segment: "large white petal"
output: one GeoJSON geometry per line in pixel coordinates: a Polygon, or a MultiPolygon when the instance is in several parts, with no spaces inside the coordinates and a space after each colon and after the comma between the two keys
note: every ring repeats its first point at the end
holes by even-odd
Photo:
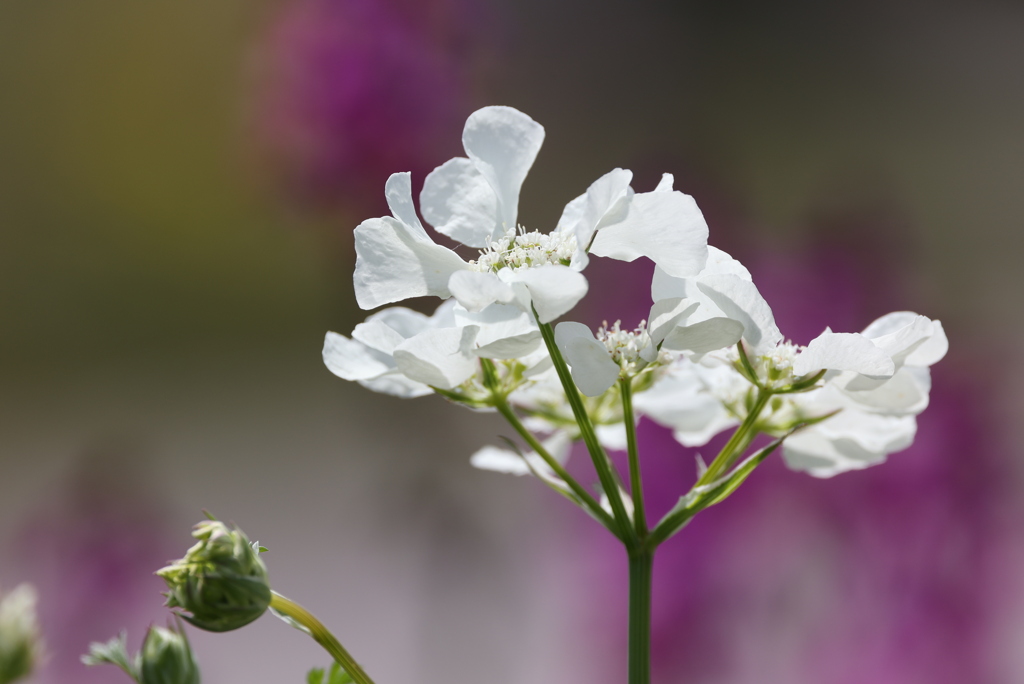
{"type": "Polygon", "coordinates": [[[935,364],[944,357],[948,350],[948,340],[941,322],[937,320],[932,320],[932,333],[929,339],[908,355],[905,360],[906,365],[913,366],[926,367],[935,364]]]}
{"type": "Polygon", "coordinates": [[[916,367],[904,366],[891,378],[876,388],[864,391],[845,390],[845,395],[868,411],[889,415],[915,415],[920,413],[928,406],[931,383],[929,369],[925,367],[916,367]]]}
{"type": "Polygon", "coordinates": [[[410,379],[398,371],[394,370],[374,378],[359,380],[359,384],[373,391],[402,398],[415,398],[432,394],[433,390],[428,386],[410,379]]]}
{"type": "Polygon", "coordinates": [[[375,377],[387,372],[394,368],[386,356],[368,347],[360,342],[333,332],[326,332],[322,356],[324,363],[332,373],[346,380],[361,380],[375,377]]]}
{"type": "Polygon", "coordinates": [[[662,348],[667,350],[688,351],[701,354],[731,346],[737,343],[743,335],[744,325],[739,321],[725,317],[713,317],[691,325],[683,325],[675,327],[664,340],[662,348]]]}
{"type": "Polygon", "coordinates": [[[431,295],[446,298],[450,295],[447,285],[453,272],[469,267],[455,252],[428,240],[421,240],[403,223],[391,217],[364,220],[355,230],[355,246],[357,255],[354,280],[356,298],[360,308],[369,309],[413,297],[431,295]]]}
{"type": "MultiPolygon", "coordinates": [[[[404,339],[412,336],[431,326],[431,318],[419,312],[405,307],[396,306],[386,308],[374,313],[367,317],[366,322],[381,322],[396,332],[404,339]]],[[[380,349],[389,353],[394,349],[380,349]]]]}
{"type": "Polygon", "coordinates": [[[882,376],[891,377],[896,369],[891,357],[860,333],[835,333],[828,329],[811,341],[796,358],[793,370],[796,375],[804,375],[824,369],[854,372],[870,376],[882,376]]]}
{"type": "Polygon", "coordinates": [[[555,328],[556,344],[570,366],[573,379],[582,393],[588,396],[599,396],[612,386],[619,377],[620,367],[612,360],[606,346],[598,341],[587,326],[576,322],[561,322],[555,328]]]}
{"type": "MultiPolygon", "coordinates": [[[[536,472],[544,479],[568,490],[568,487],[536,452],[528,451],[521,455],[511,450],[490,446],[484,446],[471,457],[470,462],[473,466],[481,469],[521,476],[536,472]]],[[[571,441],[566,433],[561,431],[553,434],[541,442],[545,449],[557,462],[563,465],[569,456],[571,441]]]]}
{"type": "Polygon", "coordinates": [[[863,334],[873,340],[875,344],[886,350],[899,362],[903,362],[915,366],[929,366],[942,359],[948,350],[948,341],[941,323],[911,312],[893,312],[874,321],[865,330],[863,334]]]}
{"type": "Polygon", "coordinates": [[[452,389],[471,377],[477,370],[477,358],[470,352],[477,330],[474,326],[462,328],[447,328],[427,330],[407,340],[397,347],[394,353],[394,358],[399,370],[412,380],[443,389],[452,389]]]}
{"type": "Polygon", "coordinates": [[[471,247],[483,248],[492,240],[503,234],[497,197],[494,190],[470,159],[458,156],[436,168],[426,177],[420,196],[420,206],[424,217],[437,231],[471,247]]]}
{"type": "Polygon", "coordinates": [[[490,106],[476,111],[467,119],[462,138],[465,150],[477,169],[492,187],[498,199],[498,213],[502,229],[495,237],[516,226],[519,195],[522,184],[537,155],[544,139],[544,128],[525,114],[513,108],[504,106],[490,106]]]}
{"type": "Polygon", "coordinates": [[[676,440],[686,446],[701,446],[721,431],[738,423],[717,398],[706,390],[706,385],[696,373],[677,368],[647,391],[634,395],[634,408],[640,414],[645,415],[661,425],[673,429],[676,440]]]}
{"type": "Polygon", "coordinates": [[[722,312],[726,316],[738,321],[744,325],[743,337],[753,348],[755,354],[766,354],[782,340],[782,335],[775,323],[771,309],[752,282],[731,274],[721,274],[702,277],[697,280],[698,287],[722,312]]]}
{"type": "Polygon", "coordinates": [[[386,199],[393,216],[404,224],[420,239],[425,240],[429,239],[416,213],[411,194],[411,174],[407,172],[393,173],[387,181],[385,188],[386,199]]]}
{"type": "Polygon", "coordinates": [[[542,341],[540,332],[530,315],[517,306],[501,304],[493,304],[479,312],[469,312],[460,307],[455,309],[456,324],[462,326],[473,325],[480,328],[475,341],[475,354],[485,358],[523,359],[538,349],[542,341]]]}
{"type": "Polygon", "coordinates": [[[392,354],[395,348],[405,340],[407,336],[404,336],[381,320],[368,320],[356,325],[352,332],[352,338],[373,349],[388,355],[392,354]]]}
{"type": "Polygon", "coordinates": [[[698,302],[681,297],[674,297],[655,301],[649,313],[647,329],[652,342],[656,345],[661,343],[670,332],[679,324],[685,322],[689,315],[693,313],[699,306],[698,302]]]}
{"type": "Polygon", "coordinates": [[[589,250],[592,254],[631,262],[642,255],[653,261],[672,277],[696,276],[706,265],[708,253],[707,245],[708,227],[693,198],[678,191],[636,193],[629,202],[629,212],[623,220],[598,231],[589,250]]]}
{"type": "Polygon", "coordinates": [[[525,268],[515,271],[504,269],[497,275],[506,282],[519,284],[528,292],[528,297],[517,298],[524,309],[535,308],[540,323],[549,323],[571,310],[587,294],[588,286],[586,278],[580,273],[566,266],[553,264],[532,268],[525,268]]]}
{"type": "Polygon", "coordinates": [[[453,297],[469,312],[479,312],[496,302],[503,303],[512,302],[515,298],[515,292],[510,286],[498,278],[494,273],[463,270],[453,273],[448,284],[449,289],[453,297]]]}
{"type": "Polygon", "coordinates": [[[654,276],[652,282],[652,299],[656,301],[668,298],[679,297],[700,298],[700,294],[696,284],[699,279],[707,276],[728,274],[737,276],[746,281],[752,281],[750,273],[741,263],[722,250],[709,245],[707,262],[703,270],[694,278],[676,278],[671,276],[659,267],[655,268],[654,276]]]}
{"type": "MultiPolygon", "coordinates": [[[[632,179],[632,171],[616,168],[592,183],[584,194],[579,218],[574,225],[563,228],[563,230],[574,230],[580,250],[586,250],[596,231],[623,220],[627,214],[629,200],[633,194],[629,184],[632,179]]],[[[568,206],[566,211],[562,213],[564,217],[568,211],[568,206]]]]}
{"type": "Polygon", "coordinates": [[[799,431],[788,438],[783,444],[784,460],[791,469],[806,471],[817,477],[830,477],[840,473],[863,468],[883,462],[888,454],[907,448],[913,441],[916,431],[916,420],[912,417],[894,417],[862,413],[855,410],[845,410],[822,422],[799,431]]]}

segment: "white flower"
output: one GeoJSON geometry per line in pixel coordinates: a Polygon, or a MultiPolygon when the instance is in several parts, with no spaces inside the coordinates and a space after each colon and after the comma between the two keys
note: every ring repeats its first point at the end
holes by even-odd
{"type": "Polygon", "coordinates": [[[472,351],[472,345],[479,330],[477,326],[455,326],[454,302],[444,302],[430,317],[403,307],[391,307],[372,315],[354,328],[351,339],[333,332],[326,333],[323,351],[324,363],[332,373],[346,380],[355,381],[374,391],[410,398],[432,393],[431,386],[450,389],[460,384],[476,373],[478,360],[472,351]]]}
{"type": "MultiPolygon", "coordinates": [[[[531,474],[535,474],[567,491],[569,487],[561,480],[539,454],[533,451],[521,453],[492,446],[484,446],[470,457],[470,464],[480,469],[521,476],[531,474]]],[[[556,431],[540,443],[544,449],[560,466],[565,464],[571,451],[572,439],[565,431],[556,431]]]]}
{"type": "Polygon", "coordinates": [[[706,260],[707,227],[692,198],[671,189],[671,177],[667,176],[654,192],[633,194],[630,171],[616,169],[595,181],[585,193],[567,205],[555,229],[551,233],[528,232],[517,224],[519,191],[545,136],[543,128],[524,114],[510,107],[486,107],[470,115],[462,135],[467,157],[451,159],[427,176],[419,201],[423,216],[439,232],[480,251],[476,259],[467,261],[449,249],[433,242],[418,219],[411,197],[409,173],[393,174],[385,189],[392,216],[366,220],[354,231],[357,259],[354,281],[358,304],[365,310],[417,296],[455,297],[469,313],[479,313],[496,303],[513,305],[531,313],[535,308],[540,323],[547,323],[569,311],[587,292],[587,282],[580,272],[586,265],[589,253],[630,261],[645,255],[673,276],[684,277],[698,273],[706,260]]]}
{"type": "Polygon", "coordinates": [[[917,427],[913,417],[927,406],[930,383],[928,367],[943,357],[949,346],[940,322],[909,312],[895,312],[878,319],[860,333],[835,333],[827,329],[804,348],[785,341],[768,306],[741,265],[726,254],[712,248],[707,268],[695,278],[679,279],[657,270],[651,291],[656,299],[691,297],[701,303],[690,320],[721,314],[742,324],[742,339],[749,370],[734,350],[698,359],[700,363],[679,362],[656,387],[636,397],[637,410],[672,428],[678,441],[690,446],[703,444],[719,431],[744,419],[752,386],[742,376],[751,372],[759,385],[772,390],[783,390],[801,382],[806,383],[824,371],[818,388],[805,393],[775,395],[762,420],[762,429],[779,434],[807,419],[821,417],[838,410],[838,414],[802,429],[788,438],[782,447],[789,467],[823,477],[881,462],[887,454],[908,447],[917,427]]]}

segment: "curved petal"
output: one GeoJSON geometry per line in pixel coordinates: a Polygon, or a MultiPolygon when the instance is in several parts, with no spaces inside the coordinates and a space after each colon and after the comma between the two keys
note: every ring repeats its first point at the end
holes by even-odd
{"type": "Polygon", "coordinates": [[[580,273],[566,266],[560,265],[546,265],[535,268],[526,268],[516,271],[505,269],[498,274],[505,282],[521,284],[527,290],[529,301],[518,301],[523,308],[529,310],[530,304],[536,311],[540,323],[549,323],[571,310],[587,294],[588,286],[586,278],[580,273]]]}
{"type": "Polygon", "coordinates": [[[799,353],[794,363],[793,372],[797,375],[804,375],[824,369],[854,372],[875,377],[891,377],[896,369],[891,357],[860,333],[835,333],[827,328],[823,333],[811,341],[805,349],[799,353]]]}
{"type": "Polygon", "coordinates": [[[806,471],[817,477],[830,477],[840,473],[863,468],[883,462],[888,454],[907,448],[913,441],[916,431],[916,420],[912,417],[892,417],[864,413],[853,410],[846,410],[820,423],[801,430],[787,438],[783,445],[784,460],[791,469],[806,471]]]}
{"type": "Polygon", "coordinates": [[[396,370],[374,378],[358,381],[360,385],[375,392],[392,395],[401,398],[415,398],[432,394],[433,390],[428,386],[410,379],[396,370]]]}
{"type": "Polygon", "coordinates": [[[356,266],[353,280],[357,302],[362,309],[369,309],[413,297],[431,295],[446,298],[450,295],[447,284],[453,272],[469,267],[455,252],[432,242],[418,239],[404,223],[390,217],[366,220],[355,229],[356,266]]]}
{"type": "Polygon", "coordinates": [[[699,307],[699,303],[692,300],[680,297],[656,300],[649,313],[647,327],[648,333],[654,345],[660,344],[675,327],[685,320],[699,307]]]}
{"type": "MultiPolygon", "coordinates": [[[[396,306],[383,309],[368,316],[365,323],[380,322],[399,334],[404,339],[410,337],[432,326],[432,319],[424,314],[405,307],[396,306]]],[[[390,354],[393,349],[380,349],[390,354]]],[[[353,330],[353,338],[360,339],[356,336],[353,330]]],[[[364,340],[365,344],[374,345],[364,340]]]]}
{"type": "Polygon", "coordinates": [[[420,196],[420,207],[424,217],[437,231],[471,247],[482,248],[504,233],[499,214],[498,199],[492,187],[468,158],[456,157],[436,168],[426,177],[420,196]]]}
{"type": "Polygon", "coordinates": [[[659,267],[656,267],[652,281],[652,299],[656,301],[667,298],[680,297],[701,298],[696,284],[697,280],[708,276],[730,274],[747,281],[753,281],[749,271],[738,261],[725,252],[709,244],[707,262],[703,270],[694,278],[676,278],[671,276],[659,267]]]}
{"type": "Polygon", "coordinates": [[[474,325],[480,328],[476,337],[474,353],[484,358],[522,359],[538,349],[542,340],[540,332],[530,315],[516,305],[493,304],[477,314],[460,308],[455,309],[456,323],[460,326],[474,325]]]}
{"type": "Polygon", "coordinates": [[[394,358],[399,371],[411,379],[427,385],[444,389],[452,389],[471,377],[477,370],[477,358],[470,353],[470,346],[478,330],[473,326],[463,328],[444,328],[427,330],[407,340],[397,347],[394,353],[394,358]]]}
{"type": "Polygon", "coordinates": [[[931,384],[929,368],[923,367],[914,367],[904,366],[890,379],[876,388],[864,391],[852,391],[848,389],[843,393],[851,400],[868,411],[879,414],[900,416],[920,414],[928,405],[931,384]]]}
{"type": "Polygon", "coordinates": [[[511,302],[515,299],[514,290],[507,284],[503,282],[493,273],[464,270],[453,273],[448,283],[448,287],[453,297],[469,312],[479,312],[496,302],[505,304],[511,302]]]}
{"type": "Polygon", "coordinates": [[[369,348],[364,344],[333,332],[327,332],[325,338],[322,357],[327,368],[334,374],[344,379],[352,381],[373,378],[393,370],[394,366],[386,356],[369,348]]]}
{"type": "Polygon", "coordinates": [[[388,179],[385,186],[386,199],[393,216],[407,226],[413,234],[420,239],[425,240],[429,239],[418,217],[412,200],[411,187],[411,174],[407,172],[393,173],[388,179]]]}
{"type": "Polygon", "coordinates": [[[698,288],[728,317],[738,321],[744,325],[743,337],[753,347],[755,354],[766,354],[782,340],[782,335],[775,323],[771,310],[752,282],[745,280],[738,276],[729,274],[705,276],[697,280],[698,288]]]}
{"type": "Polygon", "coordinates": [[[628,204],[633,193],[629,185],[632,179],[632,171],[616,168],[592,183],[584,194],[578,220],[572,225],[564,228],[575,232],[579,249],[585,251],[590,244],[596,231],[624,220],[628,212],[628,204]]]}
{"type": "Polygon", "coordinates": [[[744,327],[742,323],[733,319],[724,317],[713,317],[688,326],[677,326],[665,338],[662,347],[664,349],[680,351],[690,351],[698,354],[702,354],[731,346],[737,343],[743,335],[744,327]]]}
{"type": "Polygon", "coordinates": [[[706,390],[705,384],[695,373],[677,370],[660,381],[647,391],[637,394],[634,398],[634,407],[638,413],[647,416],[661,425],[673,429],[675,439],[685,446],[691,447],[705,445],[714,435],[739,423],[715,396],[706,390]]]}
{"type": "Polygon", "coordinates": [[[489,106],[476,111],[469,116],[464,129],[462,139],[465,150],[476,168],[493,189],[498,201],[498,212],[500,231],[492,236],[496,238],[516,225],[520,188],[539,151],[544,139],[544,128],[527,115],[513,108],[505,106],[489,106]]]}
{"type": "Polygon", "coordinates": [[[912,366],[925,367],[930,366],[942,359],[948,351],[948,340],[941,322],[937,320],[932,320],[932,333],[929,339],[906,357],[905,364],[912,366]]]}
{"type": "Polygon", "coordinates": [[[619,377],[620,368],[611,358],[605,345],[598,341],[587,326],[576,322],[564,322],[557,325],[555,329],[556,344],[570,366],[573,379],[582,393],[588,396],[599,396],[611,387],[619,377]]]}
{"type": "Polygon", "coordinates": [[[693,198],[678,191],[659,191],[635,194],[629,204],[628,213],[623,220],[597,231],[590,248],[592,254],[630,262],[641,256],[651,259],[668,274],[675,277],[695,276],[705,267],[708,254],[707,242],[708,227],[693,198]]]}

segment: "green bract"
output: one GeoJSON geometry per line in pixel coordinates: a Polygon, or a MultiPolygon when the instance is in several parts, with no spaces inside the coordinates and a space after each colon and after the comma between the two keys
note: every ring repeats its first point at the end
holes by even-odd
{"type": "Polygon", "coordinates": [[[222,632],[234,630],[252,622],[264,613],[270,604],[271,596],[266,567],[259,557],[259,551],[239,528],[231,528],[216,519],[196,524],[192,536],[200,541],[187,551],[185,557],[156,572],[167,582],[169,590],[166,594],[168,607],[180,608],[191,613],[181,616],[195,627],[214,632],[222,632]]]}

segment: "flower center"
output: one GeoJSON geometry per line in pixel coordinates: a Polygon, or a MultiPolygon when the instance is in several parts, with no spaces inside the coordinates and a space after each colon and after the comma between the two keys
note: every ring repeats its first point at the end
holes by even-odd
{"type": "MultiPolygon", "coordinates": [[[[781,388],[791,385],[796,378],[793,372],[793,368],[796,357],[805,347],[787,341],[781,343],[766,354],[758,356],[751,356],[749,359],[753,368],[761,382],[768,388],[781,388]]],[[[738,361],[738,354],[733,348],[729,355],[734,362],[738,361]]]]}
{"type": "Polygon", "coordinates": [[[483,272],[497,272],[504,268],[515,270],[552,264],[569,265],[576,251],[577,245],[575,234],[528,232],[521,226],[516,229],[511,229],[502,237],[490,243],[485,249],[481,250],[478,259],[469,263],[477,270],[483,272]]]}

